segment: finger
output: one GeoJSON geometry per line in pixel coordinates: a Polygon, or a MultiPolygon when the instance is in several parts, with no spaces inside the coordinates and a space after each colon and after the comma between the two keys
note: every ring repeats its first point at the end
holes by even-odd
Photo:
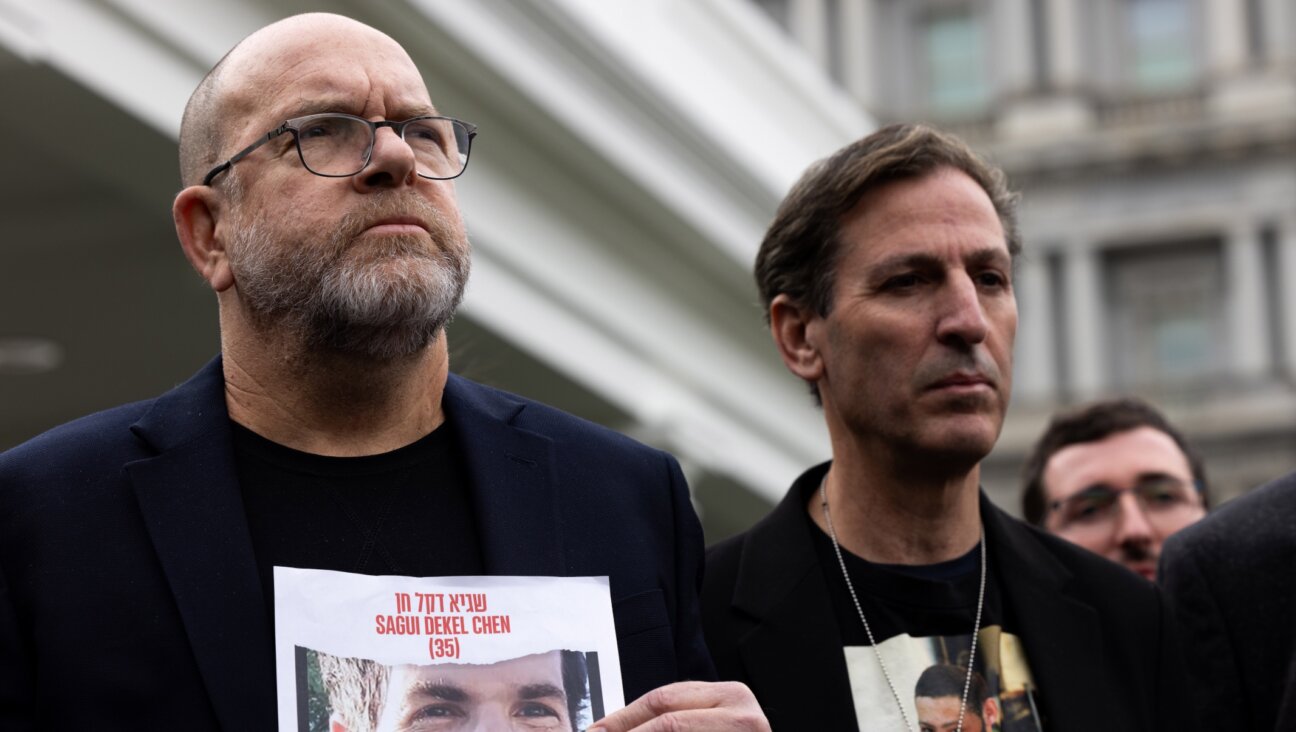
{"type": "MultiPolygon", "coordinates": [[[[730,732],[769,732],[768,722],[758,708],[754,712],[724,707],[707,709],[674,711],[655,717],[629,729],[632,732],[730,732]]],[[[590,728],[589,732],[598,732],[605,729],[600,721],[599,726],[590,728]]],[[[610,731],[619,728],[606,728],[610,731]]]]}
{"type": "Polygon", "coordinates": [[[652,690],[621,710],[612,714],[597,722],[591,730],[603,729],[607,732],[627,732],[657,718],[676,712],[706,710],[728,707],[741,712],[740,716],[749,716],[753,710],[759,716],[759,707],[749,689],[743,684],[736,682],[678,682],[652,690]]]}

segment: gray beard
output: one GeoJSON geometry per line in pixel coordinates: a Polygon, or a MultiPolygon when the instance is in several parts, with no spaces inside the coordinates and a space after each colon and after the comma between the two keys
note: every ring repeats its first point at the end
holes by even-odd
{"type": "Polygon", "coordinates": [[[433,227],[431,248],[424,236],[394,236],[375,241],[356,241],[356,236],[383,211],[384,200],[380,199],[345,217],[327,242],[279,241],[260,219],[237,228],[230,246],[230,261],[240,297],[258,329],[274,329],[294,335],[308,351],[339,353],[377,361],[391,361],[415,354],[428,346],[452,318],[462,298],[470,270],[468,247],[459,230],[424,203],[419,210],[433,227]]]}

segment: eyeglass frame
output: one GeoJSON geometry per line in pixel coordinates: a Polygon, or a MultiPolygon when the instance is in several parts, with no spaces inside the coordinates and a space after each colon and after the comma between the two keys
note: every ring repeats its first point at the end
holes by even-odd
{"type": "MultiPolygon", "coordinates": [[[[1104,484],[1089,486],[1069,496],[1050,502],[1048,508],[1050,514],[1059,512],[1068,503],[1091,491],[1102,489],[1113,498],[1108,507],[1120,505],[1120,498],[1123,494],[1130,493],[1134,495],[1144,516],[1152,520],[1137,492],[1141,488],[1151,484],[1155,481],[1143,481],[1124,488],[1117,488],[1104,484]]],[[[1204,507],[1202,498],[1204,487],[1200,480],[1185,481],[1172,475],[1157,476],[1156,483],[1173,482],[1178,487],[1184,487],[1190,489],[1185,493],[1188,498],[1195,496],[1199,499],[1194,506],[1204,507]]],[[[1078,525],[1096,526],[1096,523],[1087,524],[1073,520],[1065,523],[1059,528],[1063,530],[1078,525]]],[[[1181,507],[1186,508],[1194,507],[1190,499],[1181,507]]]]}
{"type": "Polygon", "coordinates": [[[463,126],[467,132],[468,146],[463,152],[464,158],[463,167],[454,176],[440,177],[424,175],[415,170],[420,177],[431,180],[449,180],[459,177],[466,169],[471,150],[471,144],[477,133],[477,125],[450,117],[434,115],[421,115],[401,121],[384,120],[372,121],[354,115],[338,112],[323,112],[289,119],[212,169],[203,177],[202,186],[209,186],[215,177],[231,168],[235,164],[260,147],[286,132],[291,132],[300,161],[307,171],[317,176],[340,178],[353,176],[362,171],[371,161],[378,128],[389,127],[404,141],[404,131],[410,123],[426,120],[443,120],[463,126]],[[363,162],[354,173],[342,174],[327,174],[315,172],[306,162],[301,147],[298,127],[304,122],[321,117],[342,117],[358,121],[368,126],[370,131],[370,142],[367,147],[363,162]]]}

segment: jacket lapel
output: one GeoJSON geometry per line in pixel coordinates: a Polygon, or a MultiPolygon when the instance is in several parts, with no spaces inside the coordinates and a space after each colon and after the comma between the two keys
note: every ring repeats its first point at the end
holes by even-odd
{"type": "Polygon", "coordinates": [[[823,573],[815,553],[805,513],[803,492],[794,487],[766,519],[754,528],[744,543],[732,603],[735,609],[756,619],[757,625],[740,640],[739,649],[750,685],[777,729],[840,729],[847,720],[853,725],[855,715],[840,634],[823,573]]]}
{"type": "Polygon", "coordinates": [[[182,618],[186,632],[220,724],[224,729],[254,729],[275,717],[275,686],[272,638],[233,462],[232,438],[224,397],[221,362],[218,357],[182,386],[159,398],[152,409],[130,429],[157,451],[157,456],[125,465],[150,536],[182,618]]]}
{"type": "Polygon", "coordinates": [[[1102,669],[1103,641],[1098,614],[1091,606],[1073,597],[1067,589],[1073,575],[1028,530],[1000,511],[982,493],[981,510],[987,536],[987,551],[1002,585],[1005,607],[1010,609],[1017,626],[1015,632],[1022,640],[1033,677],[1038,687],[1047,729],[1066,730],[1107,729],[1112,722],[1101,704],[1094,704],[1095,699],[1114,698],[1108,688],[1109,680],[1102,677],[1077,678],[1077,669],[1102,669]],[[1079,693],[1077,685],[1100,687],[1079,693]]]}
{"type": "Polygon", "coordinates": [[[514,425],[528,404],[511,396],[452,375],[447,380],[443,401],[448,423],[454,428],[468,471],[486,574],[557,576],[565,574],[558,509],[560,505],[554,475],[552,440],[514,425]]]}

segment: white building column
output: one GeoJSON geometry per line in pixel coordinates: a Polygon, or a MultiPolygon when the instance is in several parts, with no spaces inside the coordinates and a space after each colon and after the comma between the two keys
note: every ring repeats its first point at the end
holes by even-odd
{"type": "Polygon", "coordinates": [[[820,68],[830,69],[828,34],[830,25],[826,0],[790,0],[788,21],[791,34],[807,52],[820,68]]]}
{"type": "Polygon", "coordinates": [[[1049,50],[1050,86],[1056,91],[1067,93],[1076,91],[1084,82],[1084,66],[1080,34],[1084,26],[1078,0],[1045,0],[1046,18],[1045,31],[1048,35],[1046,46],[1049,50]]]}
{"type": "Polygon", "coordinates": [[[1296,9],[1290,0],[1261,0],[1257,4],[1260,15],[1258,21],[1264,35],[1264,43],[1267,66],[1271,68],[1285,68],[1296,56],[1296,52],[1291,41],[1291,35],[1296,25],[1296,9]]]}
{"type": "Polygon", "coordinates": [[[1032,2],[1028,0],[1004,0],[1004,14],[1013,18],[1012,24],[1022,26],[1016,37],[1000,38],[995,41],[1012,48],[1000,50],[1000,56],[1025,54],[1029,88],[1034,87],[1033,68],[1035,64],[1031,45],[1037,29],[1045,36],[1047,77],[1041,80],[1045,94],[1021,96],[1000,118],[998,133],[1006,138],[1023,140],[1067,137],[1093,125],[1093,111],[1080,93],[1086,84],[1086,70],[1081,39],[1083,26],[1081,15],[1082,8],[1076,0],[1044,0],[1036,6],[1043,15],[1041,22],[1032,23],[1032,2]]]}
{"type": "Polygon", "coordinates": [[[1244,380],[1260,378],[1269,371],[1268,319],[1261,233],[1254,221],[1247,221],[1236,224],[1228,234],[1226,245],[1226,268],[1229,310],[1228,314],[1232,343],[1231,373],[1244,380]]]}
{"type": "Polygon", "coordinates": [[[1206,30],[1204,34],[1207,46],[1207,58],[1208,76],[1217,78],[1237,75],[1246,68],[1248,52],[1247,45],[1247,27],[1246,12],[1248,3],[1237,0],[1205,0],[1203,25],[1206,30]]]}
{"type": "Polygon", "coordinates": [[[1278,221],[1277,238],[1277,265],[1279,270],[1276,280],[1280,283],[1278,289],[1279,321],[1283,326],[1282,334],[1283,352],[1283,366],[1288,377],[1296,378],[1296,216],[1290,216],[1278,221]]]}
{"type": "Polygon", "coordinates": [[[1101,391],[1104,385],[1105,342],[1100,336],[1100,329],[1106,316],[1100,291],[1101,283],[1099,276],[1099,250],[1088,241],[1069,242],[1065,258],[1066,326],[1069,384],[1072,395],[1080,399],[1092,398],[1101,391]]]}
{"type": "Polygon", "coordinates": [[[1035,82],[1034,73],[1033,42],[1034,30],[1031,20],[1031,0],[1000,0],[992,5],[993,26],[989,35],[994,46],[996,74],[1001,85],[1001,93],[1011,98],[1018,98],[1033,90],[1035,82]]]}
{"type": "Polygon", "coordinates": [[[872,111],[877,109],[877,69],[874,64],[874,51],[878,46],[877,37],[876,0],[851,0],[839,4],[840,14],[838,28],[829,32],[837,32],[843,56],[843,78],[846,88],[863,107],[872,111]]]}
{"type": "Polygon", "coordinates": [[[1015,287],[1018,302],[1019,322],[1016,352],[1019,360],[1014,369],[1014,396],[1026,401],[1053,400],[1057,395],[1057,368],[1054,343],[1053,312],[1046,252],[1038,249],[1020,256],[1015,287]]]}

